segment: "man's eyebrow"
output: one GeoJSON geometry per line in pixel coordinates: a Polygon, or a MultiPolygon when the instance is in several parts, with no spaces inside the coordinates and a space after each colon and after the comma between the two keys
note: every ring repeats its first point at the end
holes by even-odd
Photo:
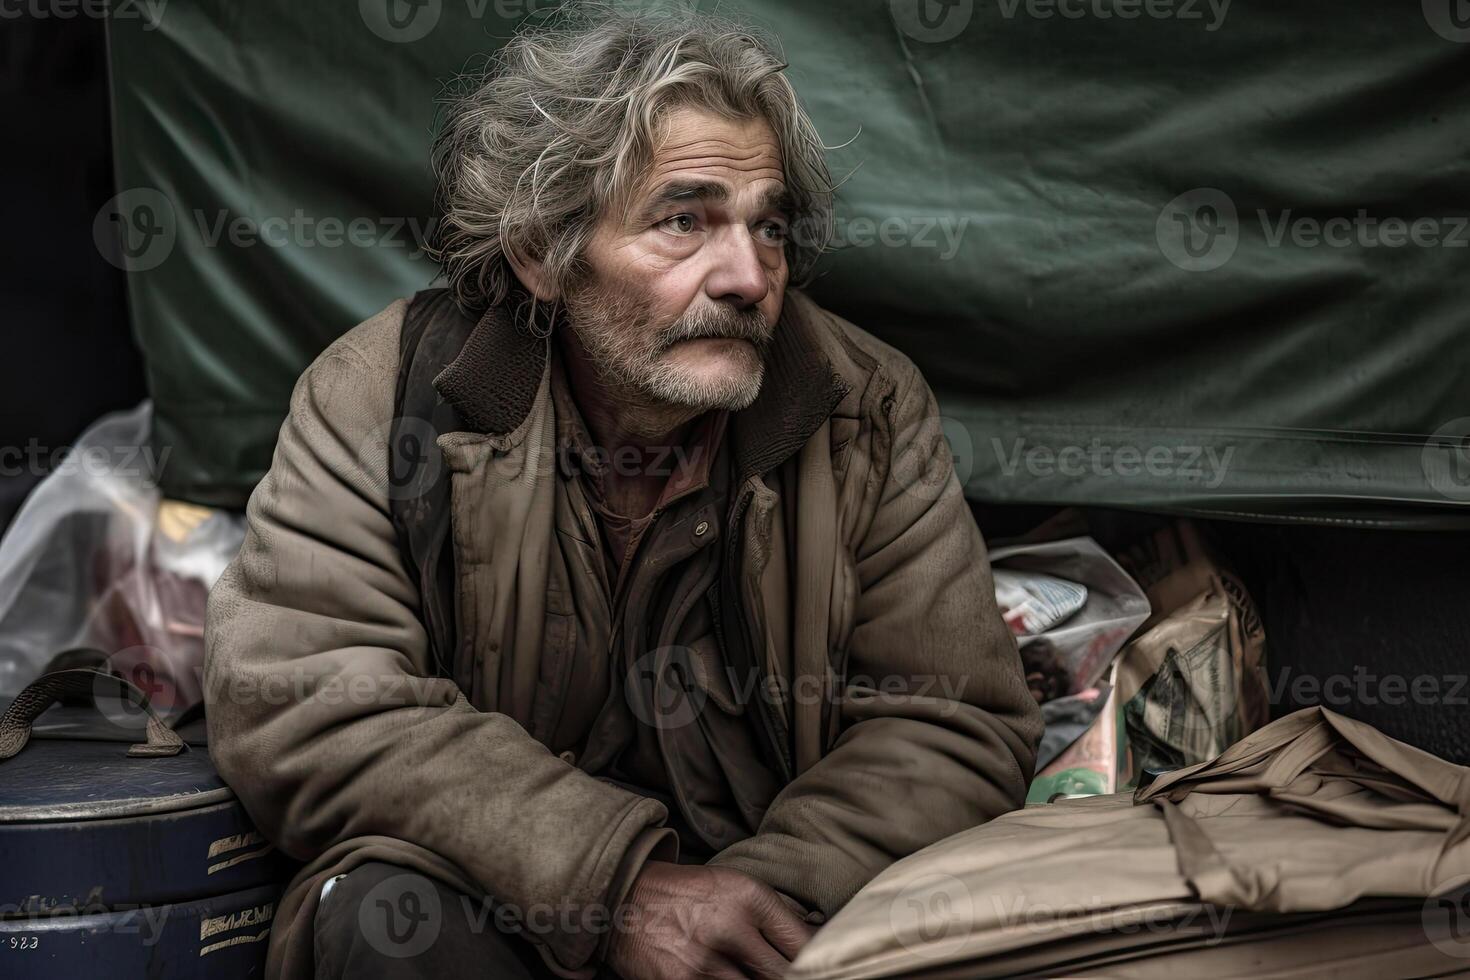
{"type": "Polygon", "coordinates": [[[683,201],[700,200],[720,204],[726,203],[730,196],[729,188],[723,184],[710,181],[684,181],[671,181],[663,186],[644,203],[638,210],[640,220],[650,219],[670,205],[683,201]]]}
{"type": "MultiPolygon", "coordinates": [[[[698,200],[718,204],[727,204],[732,194],[726,184],[711,181],[678,180],[666,184],[650,197],[638,210],[638,221],[651,220],[671,205],[686,201],[698,200]]],[[[789,217],[795,213],[796,207],[795,197],[788,188],[783,186],[769,189],[763,193],[757,203],[757,212],[777,211],[789,217]]]]}
{"type": "Polygon", "coordinates": [[[758,212],[776,211],[789,218],[795,215],[797,208],[795,195],[783,185],[782,187],[772,188],[763,193],[758,203],[758,212]]]}

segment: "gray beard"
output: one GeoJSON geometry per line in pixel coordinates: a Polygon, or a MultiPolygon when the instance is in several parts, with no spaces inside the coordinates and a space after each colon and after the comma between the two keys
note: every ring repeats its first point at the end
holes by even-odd
{"type": "Polygon", "coordinates": [[[753,308],[742,310],[723,305],[686,314],[656,333],[648,330],[649,315],[646,305],[630,297],[609,295],[607,290],[594,288],[585,290],[575,299],[569,298],[567,307],[569,323],[600,379],[608,386],[651,401],[703,410],[720,409],[735,411],[748,407],[757,397],[763,380],[765,355],[773,332],[761,313],[753,308]],[[751,346],[739,356],[743,367],[714,380],[693,377],[664,358],[670,349],[681,341],[703,338],[733,338],[747,341],[751,346]]]}

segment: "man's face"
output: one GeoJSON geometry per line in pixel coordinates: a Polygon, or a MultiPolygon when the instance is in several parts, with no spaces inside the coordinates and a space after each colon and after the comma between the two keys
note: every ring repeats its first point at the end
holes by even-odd
{"type": "Polygon", "coordinates": [[[702,110],[678,109],[670,113],[650,171],[635,194],[628,213],[603,216],[584,257],[591,273],[569,290],[566,300],[570,321],[582,348],[605,381],[650,401],[699,408],[743,409],[757,396],[763,375],[763,355],[781,311],[788,273],[784,247],[790,211],[779,150],[773,131],[764,120],[730,120],[702,110]]]}

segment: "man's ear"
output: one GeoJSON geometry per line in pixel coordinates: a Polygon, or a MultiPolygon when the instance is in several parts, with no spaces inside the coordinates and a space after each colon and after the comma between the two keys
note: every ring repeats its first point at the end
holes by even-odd
{"type": "Polygon", "coordinates": [[[526,255],[508,249],[505,253],[506,258],[520,282],[536,299],[545,302],[555,302],[559,297],[558,292],[545,280],[543,263],[540,258],[526,255]]]}

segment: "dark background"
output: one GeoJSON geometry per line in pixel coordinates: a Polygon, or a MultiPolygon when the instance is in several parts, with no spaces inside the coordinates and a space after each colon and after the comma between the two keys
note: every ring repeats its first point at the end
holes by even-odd
{"type": "MultiPolygon", "coordinates": [[[[0,187],[5,188],[0,246],[0,318],[4,339],[3,393],[0,397],[0,446],[25,448],[32,439],[47,451],[69,445],[91,421],[109,411],[133,407],[146,396],[141,361],[127,321],[124,274],[103,259],[92,238],[93,218],[113,193],[104,23],[96,18],[21,18],[0,20],[0,102],[5,152],[0,153],[0,187]]],[[[0,526],[6,526],[41,473],[13,473],[14,460],[8,456],[0,483],[0,526]]]]}
{"type": "MultiPolygon", "coordinates": [[[[68,19],[17,19],[0,22],[0,95],[8,152],[0,155],[0,181],[7,190],[0,247],[0,301],[7,367],[0,404],[0,447],[63,447],[104,412],[132,407],[146,396],[140,359],[126,316],[125,275],[103,260],[91,237],[94,217],[113,193],[104,27],[98,19],[68,19]]],[[[1246,582],[1263,613],[1271,673],[1324,677],[1362,666],[1377,674],[1447,678],[1464,674],[1470,629],[1470,578],[1462,534],[1203,521],[1211,538],[1246,582]]],[[[1470,763],[1470,711],[1461,703],[1407,706],[1361,704],[1348,711],[1387,732],[1461,763],[1470,763]]],[[[976,510],[983,529],[993,538],[1022,532],[1048,515],[1046,509],[989,507],[976,510]]],[[[1143,532],[1155,518],[1111,512],[1097,515],[1097,537],[1109,546],[1143,532]]],[[[6,524],[42,473],[0,476],[0,527],[6,524]]],[[[1301,706],[1288,699],[1275,705],[1278,714],[1301,706]]]]}

